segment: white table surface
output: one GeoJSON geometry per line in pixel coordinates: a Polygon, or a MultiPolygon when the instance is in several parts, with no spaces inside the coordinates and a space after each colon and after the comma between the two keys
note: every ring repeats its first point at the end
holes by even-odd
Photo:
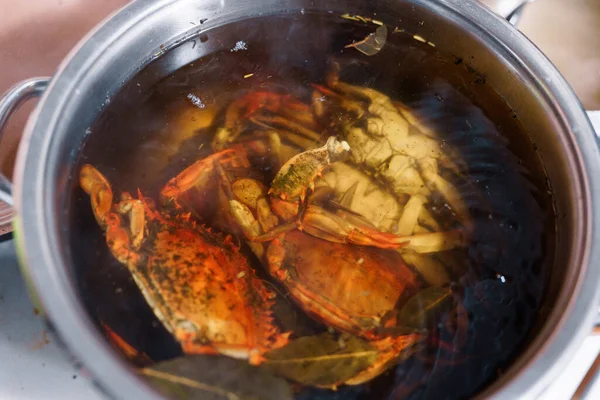
{"type": "MultiPolygon", "coordinates": [[[[0,400],[8,399],[29,400],[49,399],[105,400],[99,392],[73,365],[73,361],[56,345],[50,337],[46,338],[45,327],[40,319],[35,315],[34,308],[28,297],[12,248],[12,241],[0,243],[0,400]]],[[[570,399],[587,371],[600,351],[600,336],[590,336],[585,341],[580,350],[566,367],[562,375],[545,393],[540,400],[557,400],[570,399]]],[[[600,399],[600,383],[589,391],[588,399],[600,399]]],[[[593,122],[600,133],[600,112],[590,113],[593,122]]]]}
{"type": "Polygon", "coordinates": [[[79,400],[106,400],[74,366],[72,361],[54,342],[52,338],[46,335],[46,330],[42,320],[35,315],[34,307],[30,301],[15,258],[12,241],[0,243],[0,400],[40,400],[44,399],[79,400]]]}

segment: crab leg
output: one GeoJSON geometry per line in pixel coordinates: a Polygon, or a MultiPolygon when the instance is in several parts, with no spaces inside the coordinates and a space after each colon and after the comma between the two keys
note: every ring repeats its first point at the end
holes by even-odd
{"type": "Polygon", "coordinates": [[[315,90],[312,95],[312,102],[313,112],[320,117],[325,114],[325,104],[328,100],[329,97],[335,99],[340,104],[341,108],[352,114],[357,118],[362,118],[365,111],[361,103],[358,101],[350,99],[326,87],[313,83],[312,85],[315,90]]]}
{"type": "Polygon", "coordinates": [[[310,108],[305,104],[295,99],[291,96],[270,92],[251,92],[244,96],[237,99],[230,104],[226,111],[224,125],[217,130],[211,144],[213,149],[217,151],[223,150],[230,144],[234,142],[244,130],[244,125],[248,118],[256,114],[261,110],[265,110],[273,112],[279,112],[289,117],[297,120],[299,124],[312,126],[316,126],[316,122],[310,112],[310,108]]]}
{"type": "Polygon", "coordinates": [[[297,132],[303,136],[316,142],[319,138],[319,134],[308,128],[304,125],[300,123],[290,120],[280,116],[267,116],[262,115],[251,118],[251,121],[263,126],[271,127],[274,125],[280,125],[284,127],[289,130],[297,132]]]}
{"type": "Polygon", "coordinates": [[[426,233],[422,233],[404,237],[404,238],[408,243],[404,246],[403,250],[412,250],[418,253],[432,253],[444,251],[464,246],[466,241],[465,232],[461,230],[452,230],[454,231],[426,233]]]}
{"type": "Polygon", "coordinates": [[[242,227],[252,229],[245,235],[258,235],[266,231],[274,229],[279,223],[278,217],[272,212],[267,199],[267,189],[262,183],[256,180],[247,178],[239,179],[232,183],[228,175],[221,165],[216,165],[221,181],[221,186],[229,200],[229,208],[242,227]],[[256,219],[253,215],[251,210],[256,210],[256,219]],[[252,220],[247,216],[252,214],[252,220]]]}
{"type": "Polygon", "coordinates": [[[423,207],[419,215],[418,220],[419,224],[433,231],[439,231],[440,229],[438,222],[435,219],[431,214],[427,208],[423,207]]]}
{"type": "MultiPolygon", "coordinates": [[[[237,223],[246,237],[260,235],[262,232],[262,228],[259,222],[254,216],[249,207],[253,205],[255,209],[257,201],[256,197],[261,194],[262,189],[260,183],[256,182],[259,193],[256,194],[252,187],[245,189],[238,198],[243,201],[236,201],[233,186],[228,176],[220,164],[215,164],[220,177],[221,187],[228,201],[228,205],[223,206],[228,207],[229,213],[237,223]]],[[[248,243],[251,249],[260,260],[264,254],[264,246],[260,243],[248,243]]]]}
{"type": "Polygon", "coordinates": [[[301,221],[300,229],[314,236],[333,242],[348,243],[385,248],[395,249],[407,245],[409,242],[406,237],[380,231],[365,224],[364,225],[353,222],[344,217],[327,211],[320,207],[313,205],[309,205],[301,221]]]}
{"type": "Polygon", "coordinates": [[[228,144],[234,141],[241,133],[244,120],[243,118],[249,103],[249,96],[243,96],[232,102],[226,109],[224,125],[217,130],[211,144],[212,148],[217,151],[220,151],[226,148],[228,144]]]}
{"type": "Polygon", "coordinates": [[[433,158],[428,157],[419,160],[419,166],[424,180],[432,190],[436,190],[442,194],[453,210],[459,217],[464,225],[468,228],[470,227],[470,219],[467,207],[457,189],[451,184],[439,175],[438,170],[437,161],[433,158]]]}
{"type": "Polygon", "coordinates": [[[311,107],[307,104],[299,101],[296,101],[292,103],[288,102],[279,110],[280,114],[291,120],[293,120],[298,123],[310,129],[316,129],[318,125],[311,107]]]}
{"type": "MultiPolygon", "coordinates": [[[[266,198],[266,189],[261,183],[251,179],[241,179],[232,183],[223,168],[219,164],[217,166],[221,181],[221,186],[228,200],[229,213],[237,223],[241,229],[245,237],[249,239],[260,236],[265,231],[271,230],[277,226],[279,222],[277,216],[273,214],[266,198]],[[256,210],[256,218],[252,210],[256,210]]],[[[249,241],[248,245],[259,259],[263,257],[264,253],[264,247],[261,243],[249,241]]]]}
{"type": "Polygon", "coordinates": [[[259,182],[248,179],[244,179],[234,182],[232,190],[235,197],[243,201],[244,204],[256,210],[256,214],[258,222],[263,232],[269,231],[275,228],[279,223],[279,219],[272,211],[266,197],[266,188],[262,187],[259,182]],[[256,198],[249,201],[249,199],[242,196],[239,192],[243,191],[244,195],[248,193],[248,186],[253,185],[259,185],[260,192],[255,192],[256,198]],[[243,185],[246,187],[239,187],[243,185]]]}
{"type": "Polygon", "coordinates": [[[247,206],[236,200],[230,200],[229,204],[230,206],[230,210],[242,229],[242,231],[247,238],[252,238],[262,235],[262,230],[260,224],[252,212],[247,206]]]}
{"type": "Polygon", "coordinates": [[[402,257],[404,261],[415,268],[429,285],[436,286],[441,286],[447,283],[451,280],[445,267],[436,259],[430,256],[424,255],[411,251],[402,252],[402,257]]]}
{"type": "Polygon", "coordinates": [[[211,143],[213,150],[218,151],[224,150],[229,144],[235,141],[242,132],[245,119],[248,115],[254,112],[259,108],[261,103],[266,102],[268,93],[264,95],[260,93],[250,93],[235,100],[227,107],[225,114],[224,126],[218,128],[211,143]]]}
{"type": "Polygon", "coordinates": [[[411,197],[409,201],[405,204],[404,210],[400,219],[398,223],[398,228],[395,232],[399,235],[405,235],[403,236],[411,235],[417,225],[419,216],[427,200],[424,196],[416,195],[411,197]]]}
{"type": "Polygon", "coordinates": [[[236,142],[236,144],[251,152],[251,153],[270,158],[271,164],[273,168],[278,169],[287,161],[282,159],[281,148],[282,144],[279,132],[273,129],[266,129],[268,130],[253,131],[251,135],[252,139],[246,140],[241,139],[236,142]]]}
{"type": "MultiPolygon", "coordinates": [[[[256,218],[252,212],[247,206],[236,200],[230,200],[229,204],[231,213],[242,229],[242,231],[250,243],[265,242],[270,241],[276,238],[281,234],[300,227],[298,221],[293,221],[273,228],[273,229],[266,231],[262,231],[260,222],[256,218]]],[[[264,252],[258,251],[262,254],[264,252]]],[[[258,255],[257,251],[254,252],[258,255]]]]}
{"type": "MultiPolygon", "coordinates": [[[[307,149],[317,144],[320,136],[316,132],[310,137],[294,132],[292,128],[282,123],[281,125],[287,129],[282,129],[280,128],[276,129],[268,123],[262,122],[264,120],[262,119],[255,118],[251,120],[256,124],[266,129],[266,132],[274,132],[277,136],[279,140],[279,147],[281,147],[281,141],[283,139],[295,146],[303,150],[307,149]]],[[[261,135],[263,131],[258,131],[253,133],[253,136],[261,135]]],[[[304,128],[302,129],[308,130],[308,128],[304,128]]]]}
{"type": "Polygon", "coordinates": [[[176,209],[182,208],[178,201],[179,196],[195,187],[203,187],[208,185],[210,181],[214,179],[214,169],[215,161],[221,161],[233,158],[235,151],[231,148],[209,156],[201,160],[197,161],[169,181],[163,188],[160,193],[160,202],[163,204],[173,204],[176,209]]]}

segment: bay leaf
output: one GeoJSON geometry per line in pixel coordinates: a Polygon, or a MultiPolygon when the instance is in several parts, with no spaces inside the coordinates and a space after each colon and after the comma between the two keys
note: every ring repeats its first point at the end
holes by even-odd
{"type": "Polygon", "coordinates": [[[381,51],[384,45],[386,44],[388,31],[386,25],[381,25],[376,29],[374,33],[369,34],[366,38],[358,42],[352,43],[346,46],[346,48],[354,47],[359,51],[368,56],[372,56],[376,54],[381,51]]]}
{"type": "Polygon", "coordinates": [[[158,363],[150,367],[142,369],[141,372],[159,392],[171,399],[182,400],[293,400],[291,387],[286,380],[275,376],[267,370],[249,365],[246,360],[239,360],[223,356],[188,355],[158,363]]]}
{"type": "Polygon", "coordinates": [[[294,332],[294,335],[301,337],[302,336],[310,336],[322,331],[322,330],[316,331],[319,327],[317,323],[302,311],[292,300],[283,295],[284,289],[280,286],[271,282],[266,281],[270,289],[272,289],[276,294],[272,308],[271,306],[272,313],[275,319],[279,324],[282,332],[294,332]]]}
{"type": "Polygon", "coordinates": [[[398,326],[415,329],[423,329],[430,323],[435,320],[440,313],[446,310],[451,306],[452,294],[451,289],[435,286],[431,286],[419,292],[408,301],[401,310],[398,317],[398,326]]]}
{"type": "Polygon", "coordinates": [[[267,360],[262,365],[278,374],[287,378],[306,385],[321,387],[333,387],[353,377],[370,366],[377,359],[378,351],[366,341],[351,335],[338,337],[328,333],[318,335],[298,338],[282,348],[271,351],[266,356],[267,360]]]}

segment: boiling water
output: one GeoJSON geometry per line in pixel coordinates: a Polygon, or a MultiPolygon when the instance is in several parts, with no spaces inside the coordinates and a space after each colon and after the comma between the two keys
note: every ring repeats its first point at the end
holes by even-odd
{"type": "MultiPolygon", "coordinates": [[[[551,267],[554,232],[552,202],[538,155],[513,112],[485,82],[484,78],[466,65],[466,61],[441,52],[406,33],[390,33],[382,52],[370,57],[343,47],[373,31],[374,25],[361,25],[335,16],[305,15],[262,18],[234,23],[235,27],[215,28],[179,46],[193,52],[206,46],[215,50],[156,81],[159,71],[154,62],[132,79],[112,101],[92,127],[80,161],[96,166],[110,180],[116,193],[140,189],[147,196],[156,198],[161,186],[188,165],[210,154],[213,128],[223,120],[222,108],[234,99],[252,90],[288,93],[309,102],[313,83],[322,83],[333,59],[341,65],[341,81],[377,89],[408,106],[429,126],[437,132],[445,146],[454,149],[467,166],[466,178],[454,181],[474,217],[474,231],[467,248],[453,252],[461,264],[460,272],[452,272],[452,288],[460,297],[468,316],[467,340],[458,353],[433,344],[368,383],[357,386],[342,386],[337,392],[296,386],[297,399],[460,399],[477,393],[501,374],[524,346],[536,318],[545,292],[546,278],[551,267]]],[[[108,325],[126,341],[156,362],[181,355],[181,350],[153,314],[126,270],[107,250],[105,240],[91,213],[89,197],[74,184],[72,223],[73,255],[84,301],[95,321],[108,325]]],[[[316,333],[326,328],[310,319],[289,303],[296,332],[316,333]]],[[[441,343],[453,339],[442,327],[438,332],[441,343]]],[[[248,253],[253,266],[261,273],[262,266],[248,253]]]]}

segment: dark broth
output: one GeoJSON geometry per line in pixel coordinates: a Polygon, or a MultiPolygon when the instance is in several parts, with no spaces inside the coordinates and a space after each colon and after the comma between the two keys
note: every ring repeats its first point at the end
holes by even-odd
{"type": "MultiPolygon", "coordinates": [[[[151,63],[127,84],[98,118],[82,151],[81,161],[96,166],[111,182],[116,195],[122,191],[136,193],[138,188],[147,196],[155,198],[163,184],[187,166],[211,153],[210,142],[213,129],[206,127],[206,120],[223,118],[213,113],[235,98],[254,89],[290,93],[309,101],[314,81],[321,84],[333,58],[340,63],[343,81],[380,90],[394,99],[405,103],[440,135],[441,141],[456,150],[469,167],[467,179],[455,182],[474,216],[475,229],[468,248],[460,251],[466,273],[453,277],[453,287],[460,292],[469,318],[468,338],[459,355],[431,346],[368,383],[354,387],[343,386],[336,392],[302,387],[297,399],[458,399],[472,396],[498,377],[517,356],[537,318],[553,257],[554,219],[551,197],[539,157],[517,117],[477,72],[468,67],[468,61],[443,53],[403,32],[390,33],[382,51],[371,58],[345,46],[373,31],[374,26],[343,20],[337,16],[308,14],[257,18],[208,31],[180,46],[196,52],[200,46],[211,46],[216,50],[162,78],[151,63]],[[231,51],[241,39],[246,49],[231,51]]],[[[72,206],[72,253],[83,300],[95,321],[107,324],[125,340],[157,362],[180,355],[182,351],[153,314],[126,269],[108,252],[102,230],[97,226],[90,209],[89,197],[74,183],[72,206]]],[[[298,330],[314,332],[324,328],[307,317],[297,318],[298,330]]],[[[255,259],[251,259],[257,269],[262,269],[255,259]]]]}

